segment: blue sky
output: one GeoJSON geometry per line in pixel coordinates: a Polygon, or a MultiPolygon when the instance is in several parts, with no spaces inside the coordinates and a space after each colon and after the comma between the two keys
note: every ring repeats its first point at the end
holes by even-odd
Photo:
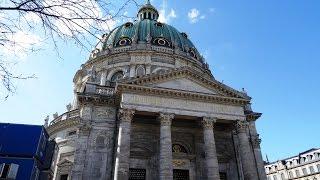
{"type": "MultiPolygon", "coordinates": [[[[205,56],[216,79],[238,90],[244,87],[253,100],[253,107],[255,111],[264,113],[257,123],[258,130],[262,139],[262,148],[263,156],[268,155],[270,161],[281,159],[298,153],[313,147],[320,147],[317,132],[320,128],[320,120],[317,115],[320,111],[319,101],[320,97],[320,22],[320,2],[315,0],[305,1],[292,0],[246,1],[214,1],[210,0],[202,1],[185,0],[165,1],[159,1],[154,0],[153,4],[164,14],[162,19],[183,32],[187,33],[201,53],[205,56]]],[[[35,74],[38,78],[25,81],[16,81],[17,94],[10,96],[8,100],[0,102],[1,122],[37,124],[42,124],[46,115],[51,115],[56,112],[60,114],[65,111],[65,105],[72,101],[73,91],[72,82],[73,76],[82,63],[86,61],[89,53],[72,43],[59,42],[62,58],[58,58],[50,42],[44,42],[41,46],[43,50],[34,54],[29,54],[22,58],[15,67],[14,71],[27,74],[35,74]]],[[[129,15],[135,15],[136,8],[127,9],[129,15]]]]}

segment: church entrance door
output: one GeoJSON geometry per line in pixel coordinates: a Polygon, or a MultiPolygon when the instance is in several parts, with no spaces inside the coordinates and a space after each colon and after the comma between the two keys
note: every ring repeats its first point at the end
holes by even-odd
{"type": "Polygon", "coordinates": [[[189,170],[174,169],[173,172],[173,180],[189,180],[189,170]]]}

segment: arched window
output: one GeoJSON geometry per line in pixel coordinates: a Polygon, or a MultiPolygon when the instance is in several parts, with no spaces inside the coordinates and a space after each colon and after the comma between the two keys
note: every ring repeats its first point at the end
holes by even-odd
{"type": "Polygon", "coordinates": [[[151,19],[151,14],[152,13],[148,12],[148,19],[151,19]]]}
{"type": "Polygon", "coordinates": [[[293,178],[293,172],[291,171],[289,171],[289,178],[293,178]]]}
{"type": "Polygon", "coordinates": [[[187,153],[187,151],[185,147],[179,144],[173,144],[172,147],[172,152],[175,153],[187,153]]]}
{"type": "Polygon", "coordinates": [[[137,65],[136,72],[136,76],[141,76],[145,75],[145,67],[144,69],[143,65],[139,65],[138,67],[137,65]]]}
{"type": "Polygon", "coordinates": [[[122,71],[119,71],[115,73],[111,78],[111,82],[115,82],[118,81],[118,80],[123,78],[124,74],[122,71]]]}
{"type": "Polygon", "coordinates": [[[96,139],[96,146],[99,147],[104,147],[105,145],[105,138],[102,136],[98,136],[96,139]]]}

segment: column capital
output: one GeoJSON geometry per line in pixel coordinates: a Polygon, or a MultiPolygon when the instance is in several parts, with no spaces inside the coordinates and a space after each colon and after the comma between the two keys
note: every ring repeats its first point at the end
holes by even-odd
{"type": "Polygon", "coordinates": [[[131,109],[121,109],[120,108],[119,113],[118,115],[121,122],[131,122],[132,119],[135,112],[135,110],[131,109]]]}
{"type": "Polygon", "coordinates": [[[235,125],[236,131],[238,133],[246,132],[247,128],[248,128],[249,124],[247,121],[243,120],[238,120],[235,125]]]}
{"type": "Polygon", "coordinates": [[[201,123],[204,129],[213,129],[214,125],[216,122],[217,118],[213,117],[203,117],[201,123]]]}
{"type": "Polygon", "coordinates": [[[172,120],[174,118],[174,114],[170,113],[160,113],[158,118],[159,118],[161,125],[162,126],[171,126],[172,120]]]}
{"type": "Polygon", "coordinates": [[[259,139],[259,134],[255,134],[257,135],[253,135],[251,138],[251,142],[254,149],[260,149],[261,139],[260,137],[259,139]]]}

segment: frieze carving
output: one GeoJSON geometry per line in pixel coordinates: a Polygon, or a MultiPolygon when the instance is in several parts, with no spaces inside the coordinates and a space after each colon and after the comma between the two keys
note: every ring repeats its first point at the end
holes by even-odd
{"type": "Polygon", "coordinates": [[[131,122],[132,119],[134,114],[135,110],[131,109],[120,109],[119,112],[119,118],[121,122],[131,122]]]}
{"type": "Polygon", "coordinates": [[[92,108],[88,106],[83,106],[85,107],[81,108],[80,115],[81,118],[87,120],[91,120],[91,117],[92,113],[91,115],[92,108]]]}
{"type": "Polygon", "coordinates": [[[238,120],[235,125],[237,133],[241,133],[246,132],[247,129],[249,125],[250,124],[246,121],[242,120],[238,120]]]}
{"type": "Polygon", "coordinates": [[[174,118],[174,114],[166,113],[160,113],[159,118],[161,125],[162,126],[171,126],[172,120],[174,118]]]}
{"type": "Polygon", "coordinates": [[[214,125],[214,123],[215,123],[217,119],[213,117],[203,117],[202,121],[201,122],[204,129],[213,129],[214,125]]]}
{"type": "Polygon", "coordinates": [[[186,161],[182,160],[173,160],[172,162],[174,167],[180,167],[185,165],[186,163],[186,161]]]}
{"type": "Polygon", "coordinates": [[[92,126],[89,122],[83,122],[79,127],[79,135],[88,136],[91,130],[92,126]]]}
{"type": "Polygon", "coordinates": [[[259,134],[251,136],[251,142],[254,149],[260,149],[261,139],[260,137],[259,139],[259,134]]]}

